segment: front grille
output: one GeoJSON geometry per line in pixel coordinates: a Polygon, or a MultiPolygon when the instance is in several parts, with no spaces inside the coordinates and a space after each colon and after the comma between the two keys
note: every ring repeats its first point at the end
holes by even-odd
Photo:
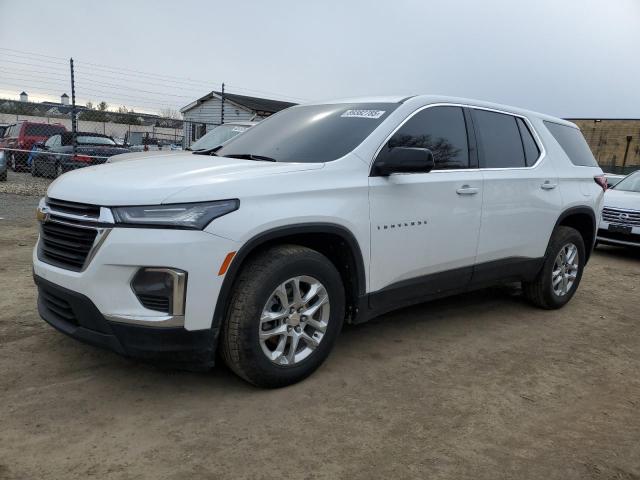
{"type": "Polygon", "coordinates": [[[77,226],[65,223],[59,223],[54,221],[50,221],[41,224],[39,248],[39,258],[43,261],[52,265],[71,270],[78,271],[82,270],[86,260],[93,246],[98,232],[96,229],[77,226]]]}
{"type": "Polygon", "coordinates": [[[602,219],[607,222],[612,223],[623,225],[636,226],[640,226],[640,211],[636,210],[618,209],[617,208],[605,207],[602,214],[602,219]]]}
{"type": "Polygon", "coordinates": [[[165,296],[158,296],[146,294],[138,294],[137,296],[140,301],[145,308],[153,310],[160,311],[165,313],[169,313],[170,307],[170,301],[169,297],[165,296]]]}
{"type": "Polygon", "coordinates": [[[70,214],[97,219],[100,217],[100,207],[93,205],[79,203],[47,198],[46,202],[48,207],[52,210],[57,212],[70,214]]]}
{"type": "Polygon", "coordinates": [[[74,325],[78,325],[78,322],[69,303],[65,300],[48,291],[41,288],[39,291],[40,298],[46,308],[61,320],[74,325]]]}

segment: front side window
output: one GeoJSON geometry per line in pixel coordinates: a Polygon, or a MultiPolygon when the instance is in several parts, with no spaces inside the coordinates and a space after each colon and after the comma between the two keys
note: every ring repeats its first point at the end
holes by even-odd
{"type": "Polygon", "coordinates": [[[480,162],[480,168],[517,168],[526,166],[523,144],[515,116],[491,111],[473,109],[474,126],[478,139],[480,162]]]}
{"type": "Polygon", "coordinates": [[[434,170],[461,169],[469,168],[469,152],[466,126],[462,108],[451,106],[431,107],[421,110],[404,123],[379,153],[378,158],[385,155],[395,147],[403,147],[426,148],[432,152],[434,160],[434,170]]]}
{"type": "Polygon", "coordinates": [[[349,153],[361,143],[398,107],[398,103],[354,103],[350,104],[327,104],[290,107],[269,117],[247,131],[231,140],[216,152],[218,155],[243,158],[266,158],[281,162],[297,162],[308,163],[333,161],[349,153]]]}

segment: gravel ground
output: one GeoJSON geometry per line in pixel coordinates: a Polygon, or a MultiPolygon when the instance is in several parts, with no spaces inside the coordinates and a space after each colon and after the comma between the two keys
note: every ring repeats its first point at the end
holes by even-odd
{"type": "Polygon", "coordinates": [[[28,197],[0,195],[0,295],[0,479],[64,478],[69,479],[297,478],[314,479],[428,478],[433,479],[640,479],[640,253],[620,249],[598,248],[588,266],[576,297],[561,311],[544,311],[530,307],[513,287],[487,290],[401,310],[360,326],[345,328],[330,359],[308,381],[275,391],[258,390],[240,380],[221,365],[207,374],[169,371],[131,361],[62,336],[38,318],[29,256],[37,235],[33,219],[34,201],[28,197]]]}
{"type": "Polygon", "coordinates": [[[45,195],[47,189],[52,180],[50,179],[38,177],[33,177],[30,173],[22,172],[15,172],[8,170],[8,176],[7,181],[0,182],[0,193],[11,194],[36,196],[40,197],[45,195]]]}

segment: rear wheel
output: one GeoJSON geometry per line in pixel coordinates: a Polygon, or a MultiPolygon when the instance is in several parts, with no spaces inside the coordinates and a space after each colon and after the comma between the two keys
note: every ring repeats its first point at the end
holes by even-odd
{"type": "Polygon", "coordinates": [[[318,368],[330,353],[344,320],[345,296],[340,275],[331,262],[318,252],[301,246],[290,245],[274,247],[267,250],[249,260],[240,273],[221,335],[221,350],[226,363],[237,374],[254,385],[271,388],[286,386],[302,380],[318,368]]]}
{"type": "Polygon", "coordinates": [[[7,171],[5,170],[4,172],[0,174],[0,181],[7,181],[7,171]]]}
{"type": "Polygon", "coordinates": [[[55,167],[55,171],[54,178],[60,177],[64,172],[64,170],[61,163],[57,163],[55,167]]]}
{"type": "Polygon", "coordinates": [[[10,161],[11,169],[15,172],[19,171],[18,170],[18,167],[17,163],[16,156],[15,152],[12,152],[10,157],[10,161]]]}
{"type": "Polygon", "coordinates": [[[582,237],[578,231],[570,227],[560,226],[554,232],[548,246],[543,267],[533,282],[523,282],[523,292],[530,301],[541,308],[556,309],[565,305],[572,297],[577,289],[581,279],[586,258],[584,243],[582,237]]]}

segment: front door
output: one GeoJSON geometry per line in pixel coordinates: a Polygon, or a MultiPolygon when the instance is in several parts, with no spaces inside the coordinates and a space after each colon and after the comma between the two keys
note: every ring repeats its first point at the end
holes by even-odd
{"type": "Polygon", "coordinates": [[[475,261],[482,206],[483,184],[481,173],[476,168],[477,157],[467,134],[468,118],[462,108],[455,106],[434,106],[421,109],[407,120],[381,149],[378,158],[391,148],[398,146],[429,148],[434,156],[435,168],[428,173],[393,174],[389,176],[370,176],[371,263],[370,280],[373,304],[379,298],[399,304],[410,298],[423,297],[465,287],[469,281],[475,261]],[[375,295],[376,290],[383,295],[375,295]]]}

